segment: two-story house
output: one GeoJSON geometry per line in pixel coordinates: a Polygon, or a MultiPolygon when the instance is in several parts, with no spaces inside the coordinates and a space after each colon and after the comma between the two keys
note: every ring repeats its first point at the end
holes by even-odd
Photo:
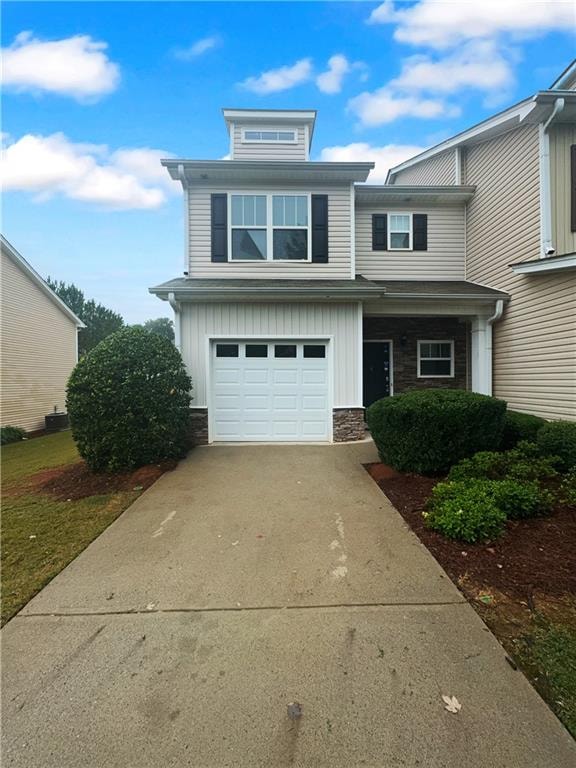
{"type": "Polygon", "coordinates": [[[393,186],[447,184],[458,190],[462,184],[474,186],[475,192],[466,204],[465,279],[505,291],[510,296],[501,321],[495,326],[493,394],[506,400],[511,408],[548,418],[576,420],[576,61],[548,88],[390,170],[387,182],[393,186]]]}
{"type": "Polygon", "coordinates": [[[378,186],[364,184],[374,164],[363,162],[313,162],[309,158],[316,112],[224,109],[224,117],[230,138],[230,160],[164,160],[171,177],[183,185],[186,214],[184,275],[149,290],[171,304],[175,314],[176,340],[193,381],[193,416],[197,442],[230,441],[338,441],[360,439],[364,433],[364,408],[378,398],[416,388],[454,387],[492,393],[492,325],[500,319],[508,293],[466,278],[466,211],[475,194],[475,187],[446,180],[425,186],[413,183],[378,186]]]}

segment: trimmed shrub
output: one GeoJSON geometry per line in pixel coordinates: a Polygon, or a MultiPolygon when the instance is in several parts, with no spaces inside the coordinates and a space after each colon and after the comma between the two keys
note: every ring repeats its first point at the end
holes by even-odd
{"type": "Polygon", "coordinates": [[[560,457],[558,466],[561,471],[567,471],[576,465],[576,422],[557,421],[546,423],[539,431],[537,437],[537,444],[543,455],[550,456],[560,457]]]}
{"type": "Polygon", "coordinates": [[[415,391],[377,401],[367,409],[367,422],[382,461],[400,471],[409,471],[432,475],[441,473],[457,462],[480,451],[497,449],[501,442],[506,403],[494,398],[462,390],[435,389],[415,391]]]}
{"type": "Polygon", "coordinates": [[[505,415],[504,426],[501,449],[506,450],[513,448],[521,441],[529,441],[534,442],[538,432],[543,425],[547,423],[545,419],[529,414],[512,411],[507,411],[505,415]]]}
{"type": "Polygon", "coordinates": [[[501,535],[505,527],[506,515],[496,504],[492,488],[493,483],[489,481],[474,480],[466,482],[439,483],[433,490],[427,512],[424,512],[425,520],[427,526],[450,538],[472,543],[480,542],[494,539],[501,535]]]}
{"type": "Polygon", "coordinates": [[[495,504],[509,519],[525,519],[549,512],[555,498],[549,491],[541,489],[537,481],[521,482],[512,478],[493,482],[490,491],[495,504]]]}
{"type": "Polygon", "coordinates": [[[473,457],[460,461],[451,468],[447,478],[452,481],[460,481],[472,479],[499,479],[505,476],[506,470],[506,454],[492,451],[484,451],[475,454],[473,457]]]}
{"type": "Polygon", "coordinates": [[[21,428],[9,425],[0,428],[0,445],[4,445],[20,441],[25,438],[26,434],[25,430],[21,429],[21,428]]]}
{"type": "Polygon", "coordinates": [[[509,479],[521,481],[543,481],[556,477],[558,473],[555,468],[558,461],[557,457],[550,457],[542,456],[537,445],[526,441],[520,441],[515,448],[505,452],[481,452],[468,459],[463,460],[451,468],[448,478],[455,481],[474,479],[500,480],[509,479]]]}
{"type": "Polygon", "coordinates": [[[574,467],[566,474],[561,485],[560,492],[560,499],[567,504],[576,506],[576,467],[574,467]]]}
{"type": "Polygon", "coordinates": [[[125,328],[107,337],[82,358],[73,371],[68,383],[67,406],[73,435],[81,455],[94,471],[115,471],[128,470],[165,459],[181,458],[188,447],[189,413],[191,381],[186,372],[179,352],[169,340],[140,328],[125,328]]]}

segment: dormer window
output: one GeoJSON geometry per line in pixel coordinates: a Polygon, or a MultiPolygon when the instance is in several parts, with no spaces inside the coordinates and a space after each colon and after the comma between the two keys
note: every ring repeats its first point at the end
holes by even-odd
{"type": "Polygon", "coordinates": [[[261,130],[243,129],[242,140],[245,143],[296,143],[296,132],[293,130],[261,130]]]}

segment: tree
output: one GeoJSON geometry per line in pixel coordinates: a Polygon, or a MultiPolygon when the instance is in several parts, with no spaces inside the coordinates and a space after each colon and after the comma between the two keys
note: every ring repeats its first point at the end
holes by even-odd
{"type": "Polygon", "coordinates": [[[93,300],[86,300],[84,294],[76,285],[54,280],[48,277],[46,281],[49,286],[84,323],[86,328],[80,330],[78,341],[79,357],[85,354],[110,334],[124,327],[123,317],[93,300]]]}
{"type": "Polygon", "coordinates": [[[160,318],[152,319],[148,320],[143,324],[143,328],[148,331],[155,333],[173,342],[175,337],[174,332],[174,326],[173,321],[168,318],[162,317],[160,318]]]}

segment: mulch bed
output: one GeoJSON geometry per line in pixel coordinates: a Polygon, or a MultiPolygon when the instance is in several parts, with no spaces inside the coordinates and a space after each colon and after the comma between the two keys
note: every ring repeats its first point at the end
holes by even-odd
{"type": "MultiPolygon", "coordinates": [[[[166,461],[159,464],[144,466],[131,472],[121,473],[95,473],[90,470],[84,461],[40,471],[26,479],[26,491],[33,493],[45,493],[59,500],[77,500],[91,496],[104,495],[119,491],[144,490],[151,486],[162,474],[175,468],[177,461],[166,461]]],[[[21,492],[24,488],[17,489],[21,492]]]]}
{"type": "Polygon", "coordinates": [[[384,465],[375,463],[365,467],[407,523],[457,584],[471,580],[479,584],[490,585],[505,593],[530,602],[535,591],[541,591],[553,597],[576,593],[576,507],[558,506],[550,516],[508,522],[505,534],[495,542],[480,544],[468,544],[447,539],[425,526],[422,512],[433,488],[442,479],[410,474],[402,474],[384,465]]]}

